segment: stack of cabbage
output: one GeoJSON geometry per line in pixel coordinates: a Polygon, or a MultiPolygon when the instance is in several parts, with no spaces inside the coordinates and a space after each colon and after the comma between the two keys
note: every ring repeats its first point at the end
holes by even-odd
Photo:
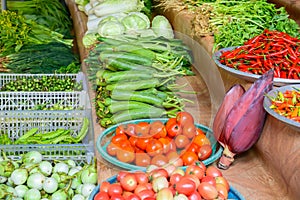
{"type": "Polygon", "coordinates": [[[172,28],[168,20],[164,16],[160,15],[155,16],[152,20],[152,22],[150,22],[149,18],[151,14],[151,5],[149,6],[150,1],[134,0],[89,0],[91,1],[83,0],[76,0],[75,2],[77,3],[79,8],[88,16],[87,27],[87,31],[83,39],[83,43],[86,48],[93,44],[98,36],[109,37],[117,37],[124,34],[127,35],[150,36],[163,36],[166,38],[173,38],[174,36],[172,28]]]}

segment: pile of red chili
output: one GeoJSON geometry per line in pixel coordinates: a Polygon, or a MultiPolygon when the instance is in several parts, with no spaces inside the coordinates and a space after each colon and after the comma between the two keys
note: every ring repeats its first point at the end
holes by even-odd
{"type": "Polygon", "coordinates": [[[279,114],[289,119],[296,120],[294,121],[300,122],[300,90],[298,89],[294,89],[296,90],[287,90],[283,92],[280,92],[280,90],[274,98],[269,97],[271,101],[272,105],[269,107],[279,114]]]}
{"type": "Polygon", "coordinates": [[[265,30],[263,33],[245,42],[244,45],[234,49],[230,51],[226,51],[221,54],[220,59],[220,63],[227,66],[241,71],[260,75],[266,72],[273,67],[274,71],[274,77],[281,78],[296,79],[300,79],[300,40],[289,35],[285,33],[277,31],[265,30]]]}

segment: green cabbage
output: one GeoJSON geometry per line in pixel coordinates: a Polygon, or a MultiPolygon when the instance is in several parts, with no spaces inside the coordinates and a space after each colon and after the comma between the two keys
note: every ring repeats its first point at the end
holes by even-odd
{"type": "Polygon", "coordinates": [[[98,37],[96,33],[87,33],[83,36],[82,41],[82,42],[85,48],[87,48],[95,44],[97,40],[97,36],[98,37]]]}
{"type": "Polygon", "coordinates": [[[143,13],[139,12],[131,12],[125,17],[121,21],[123,25],[126,29],[126,31],[134,31],[139,30],[146,29],[150,28],[150,21],[148,17],[143,13]]]}
{"type": "Polygon", "coordinates": [[[98,26],[97,31],[100,36],[111,36],[120,35],[124,33],[125,29],[125,28],[122,24],[118,19],[117,17],[113,16],[108,16],[99,22],[98,26]]]}
{"type": "Polygon", "coordinates": [[[152,25],[151,27],[154,32],[157,36],[162,36],[166,38],[174,38],[174,33],[171,25],[167,18],[161,15],[158,15],[154,17],[152,21],[152,25]]]}

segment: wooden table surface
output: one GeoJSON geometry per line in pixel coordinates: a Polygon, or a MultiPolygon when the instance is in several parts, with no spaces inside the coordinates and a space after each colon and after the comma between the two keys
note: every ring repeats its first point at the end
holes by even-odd
{"type": "MultiPolygon", "coordinates": [[[[262,135],[256,145],[250,150],[236,157],[233,165],[227,170],[222,171],[224,175],[229,181],[231,185],[235,188],[248,200],[293,200],[300,199],[300,158],[300,133],[268,115],[262,135]]],[[[250,87],[252,83],[244,81],[234,77],[219,69],[214,63],[211,57],[212,38],[199,38],[195,37],[191,38],[190,27],[191,16],[183,11],[179,12],[172,10],[168,10],[163,13],[169,20],[172,24],[178,38],[180,38],[193,50],[194,62],[194,70],[198,75],[181,79],[180,81],[188,84],[187,89],[192,89],[198,93],[194,95],[185,96],[194,100],[195,104],[187,104],[186,110],[191,112],[198,123],[211,127],[216,111],[222,100],[226,91],[235,83],[241,83],[246,89],[250,87]]],[[[69,8],[73,21],[77,44],[82,62],[87,53],[82,44],[82,38],[86,30],[86,17],[83,12],[78,11],[77,7],[72,0],[66,0],[66,3],[69,8]]],[[[95,148],[95,152],[98,162],[99,183],[104,180],[115,174],[121,169],[103,160],[95,148]]],[[[96,121],[94,105],[92,109],[95,135],[95,140],[103,130],[96,121]]],[[[95,96],[94,91],[90,90],[89,93],[92,101],[95,96]]],[[[82,70],[86,73],[86,68],[83,63],[82,70]]]]}

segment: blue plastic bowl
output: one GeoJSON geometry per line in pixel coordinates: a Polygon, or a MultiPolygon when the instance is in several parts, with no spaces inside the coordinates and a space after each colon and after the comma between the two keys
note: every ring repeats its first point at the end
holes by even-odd
{"type": "MultiPolygon", "coordinates": [[[[236,189],[231,186],[230,187],[230,191],[229,189],[228,198],[226,199],[235,200],[245,200],[245,199],[236,189]]],[[[100,187],[100,183],[98,186],[94,188],[94,189],[91,193],[89,197],[89,200],[93,200],[95,196],[99,191],[100,187]]],[[[117,180],[117,175],[111,177],[106,180],[107,181],[111,183],[115,183],[117,180]]]]}
{"type": "MultiPolygon", "coordinates": [[[[110,163],[111,163],[121,168],[129,170],[146,170],[146,168],[132,164],[126,163],[120,161],[116,158],[112,156],[111,156],[107,153],[106,148],[110,141],[109,136],[115,135],[114,134],[114,133],[117,127],[122,124],[137,124],[140,122],[146,122],[150,123],[157,120],[161,121],[165,124],[167,122],[168,118],[156,118],[152,119],[145,119],[133,120],[117,124],[110,127],[103,131],[98,137],[96,142],[96,146],[98,151],[102,157],[103,158],[110,163]]],[[[223,149],[221,145],[217,142],[212,132],[212,130],[205,126],[200,124],[195,124],[196,126],[206,133],[207,138],[209,139],[212,145],[212,155],[207,159],[203,161],[202,162],[206,165],[208,165],[212,163],[218,159],[222,154],[223,149]]]]}

